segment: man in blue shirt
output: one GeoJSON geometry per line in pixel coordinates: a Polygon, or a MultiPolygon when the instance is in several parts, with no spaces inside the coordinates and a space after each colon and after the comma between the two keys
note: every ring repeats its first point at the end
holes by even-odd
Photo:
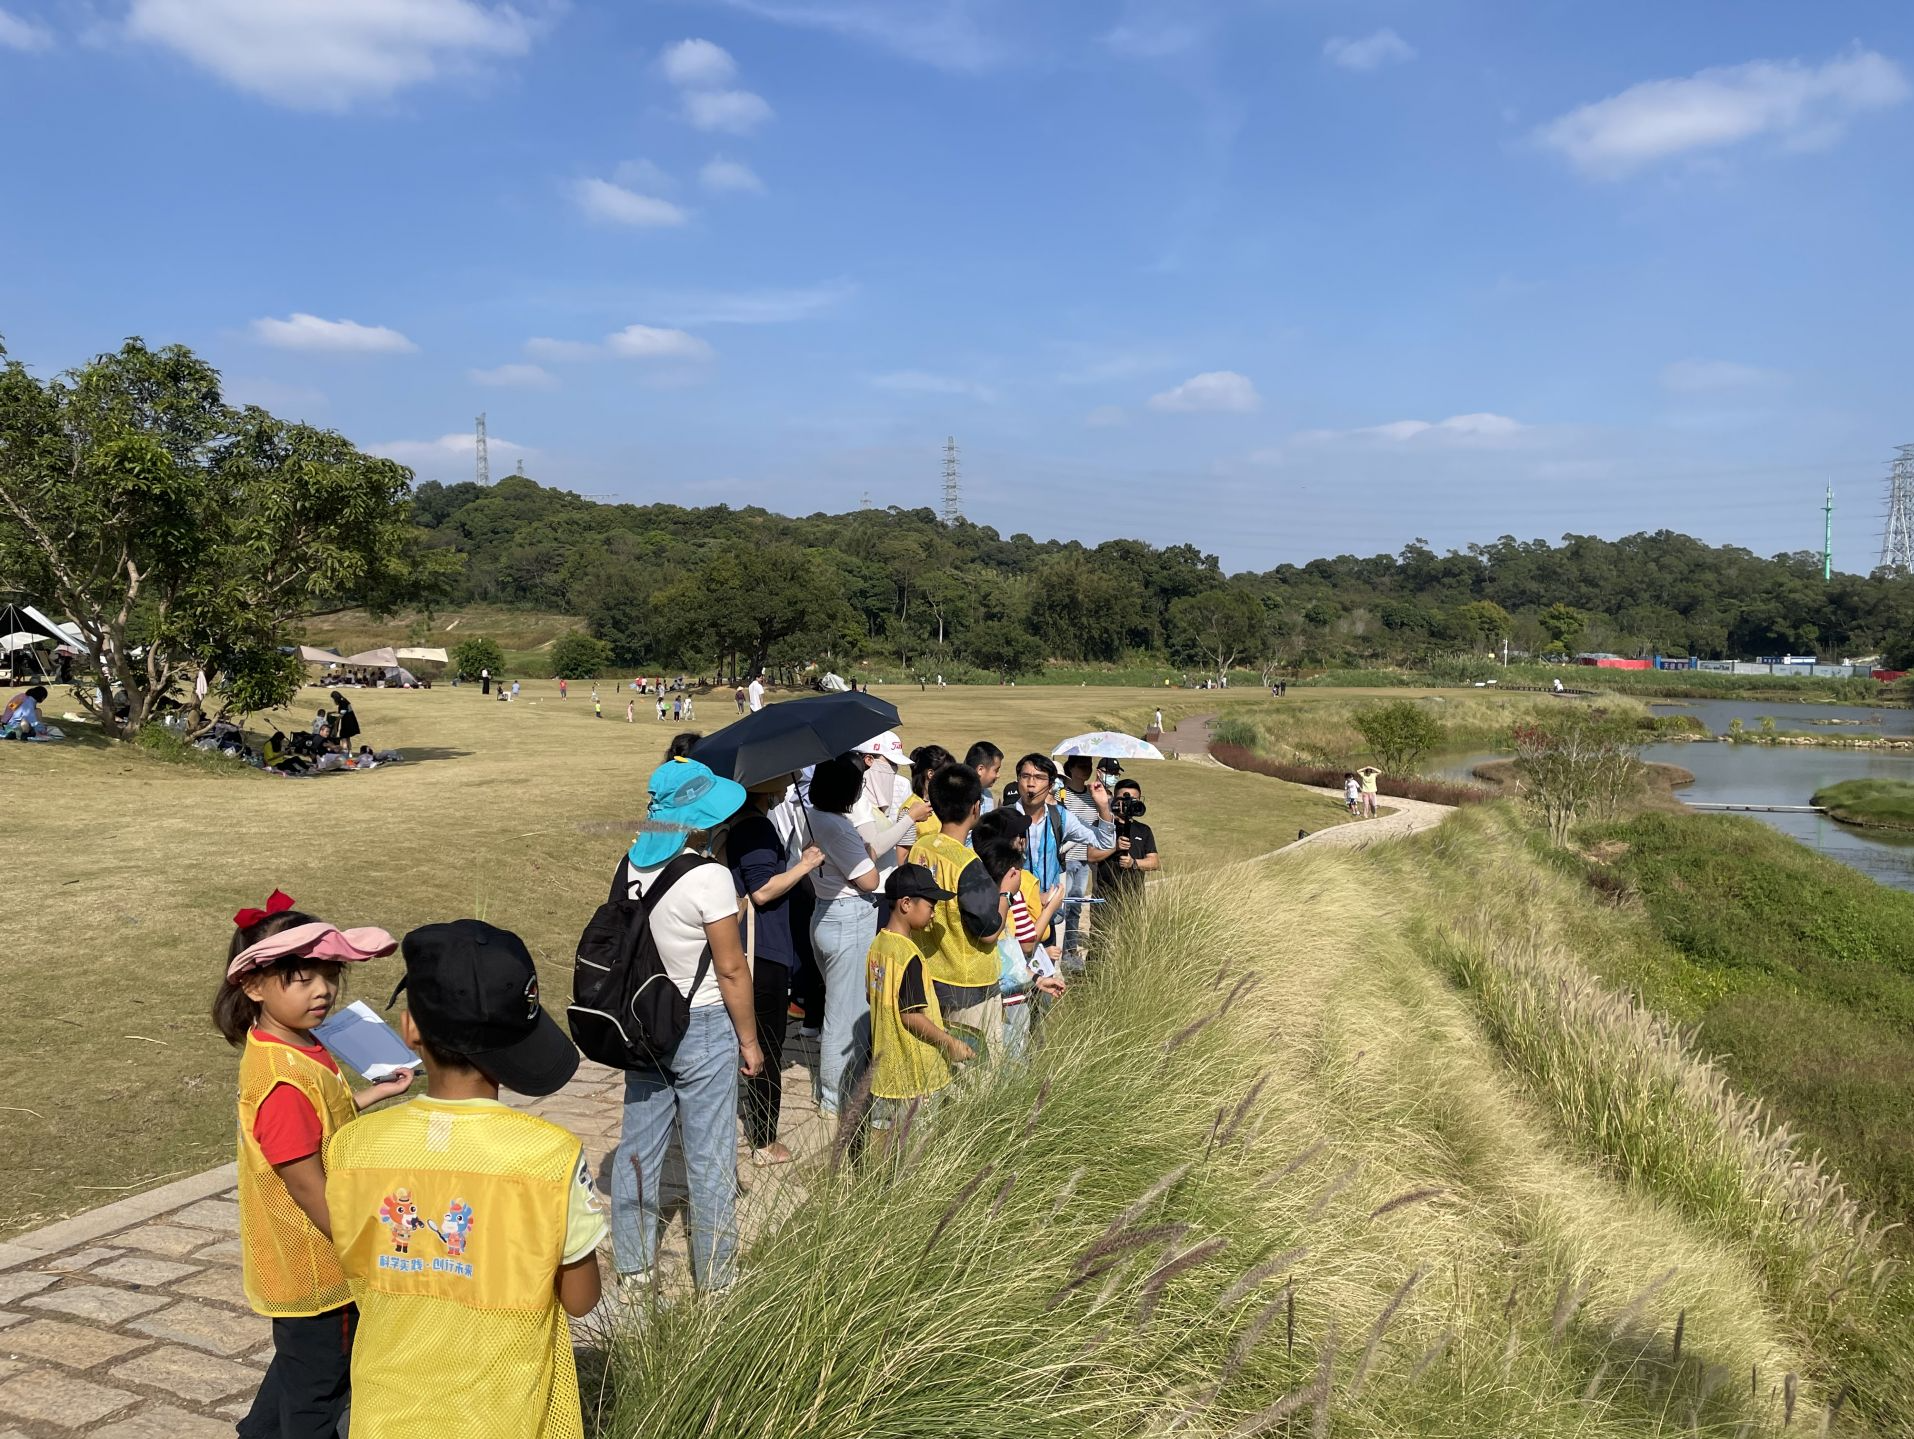
{"type": "Polygon", "coordinates": [[[1076,902],[1066,901],[1064,924],[1066,958],[1081,968],[1082,954],[1072,952],[1072,940],[1080,931],[1080,918],[1087,895],[1089,867],[1115,854],[1116,838],[1108,793],[1100,781],[1092,781],[1086,790],[1098,819],[1089,825],[1054,802],[1053,791],[1058,769],[1048,756],[1034,752],[1019,760],[1016,770],[1019,793],[1018,808],[1029,820],[1025,865],[1036,877],[1040,891],[1046,892],[1063,878],[1076,902]],[[1071,852],[1080,845],[1081,859],[1071,852]]]}

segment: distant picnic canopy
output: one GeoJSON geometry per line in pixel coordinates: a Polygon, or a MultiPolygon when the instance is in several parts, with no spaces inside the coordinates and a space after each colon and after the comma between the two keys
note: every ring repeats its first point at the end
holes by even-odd
{"type": "Polygon", "coordinates": [[[449,655],[446,649],[438,647],[399,647],[394,652],[398,660],[403,661],[449,664],[449,655]]]}
{"type": "Polygon", "coordinates": [[[382,647],[369,650],[345,658],[339,662],[352,668],[375,668],[386,669],[398,667],[398,655],[392,647],[382,647]]]}
{"type": "Polygon", "coordinates": [[[342,656],[328,649],[301,644],[298,648],[299,657],[303,662],[317,664],[339,664],[345,662],[342,656]]]}

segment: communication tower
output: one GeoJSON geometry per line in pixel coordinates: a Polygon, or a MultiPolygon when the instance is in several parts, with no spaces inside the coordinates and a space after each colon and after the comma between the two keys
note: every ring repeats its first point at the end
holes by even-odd
{"type": "Polygon", "coordinates": [[[485,413],[479,413],[476,422],[476,482],[481,487],[488,487],[490,482],[486,421],[485,413]]]}
{"type": "Polygon", "coordinates": [[[1824,505],[1824,544],[1823,551],[1824,583],[1831,580],[1832,490],[1831,484],[1827,487],[1824,505]]]}
{"type": "Polygon", "coordinates": [[[1914,574],[1914,444],[1898,446],[1889,482],[1880,565],[1903,575],[1914,574]]]}
{"type": "Polygon", "coordinates": [[[943,500],[942,519],[945,526],[953,526],[961,520],[959,453],[954,437],[947,437],[944,461],[943,500]]]}

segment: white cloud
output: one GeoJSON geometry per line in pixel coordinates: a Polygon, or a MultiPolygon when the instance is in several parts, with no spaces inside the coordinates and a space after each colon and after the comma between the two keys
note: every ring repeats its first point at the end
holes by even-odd
{"type": "Polygon", "coordinates": [[[682,95],[682,112],[685,120],[700,131],[746,135],[773,116],[769,103],[754,92],[742,90],[689,90],[682,95]]]}
{"type": "Polygon", "coordinates": [[[1334,37],[1326,42],[1323,53],[1331,62],[1345,69],[1358,72],[1370,72],[1391,64],[1403,63],[1415,59],[1416,51],[1392,28],[1384,28],[1362,38],[1334,37]]]}
{"type": "Polygon", "coordinates": [[[17,16],[0,8],[0,47],[26,52],[34,52],[52,48],[55,42],[54,34],[49,28],[35,21],[17,16]]]}
{"type": "Polygon", "coordinates": [[[934,67],[956,71],[978,71],[1002,63],[1010,57],[1006,49],[985,32],[975,15],[981,0],[717,0],[732,9],[783,24],[826,31],[882,47],[934,67]]]}
{"type": "Polygon", "coordinates": [[[577,180],[572,187],[572,198],[581,212],[590,219],[640,228],[676,227],[686,223],[690,215],[684,208],[671,201],[640,193],[598,177],[577,180]]]}
{"type": "Polygon", "coordinates": [[[1580,107],[1536,129],[1535,142],[1559,152],[1587,176],[1619,179],[1646,165],[1688,152],[1718,149],[1770,135],[1790,149],[1812,149],[1833,142],[1855,114],[1896,106],[1909,98],[1910,86],[1899,66],[1877,52],[1855,49],[1822,65],[1765,61],[1705,70],[1686,78],[1643,82],[1606,99],[1580,107]]]}
{"type": "Polygon", "coordinates": [[[858,288],[850,281],[840,280],[809,287],[784,290],[725,292],[698,292],[662,296],[645,308],[673,325],[693,327],[715,324],[771,324],[797,322],[818,316],[849,300],[858,288]]]}
{"type": "Polygon", "coordinates": [[[697,38],[688,38],[665,48],[660,63],[666,78],[675,85],[688,88],[720,88],[734,78],[737,70],[736,63],[727,51],[713,42],[697,38]]]}
{"type": "Polygon", "coordinates": [[[1115,428],[1127,425],[1129,417],[1120,406],[1106,405],[1091,410],[1085,417],[1084,423],[1087,428],[1115,428]]]}
{"type": "Polygon", "coordinates": [[[674,359],[696,361],[705,361],[714,357],[715,352],[709,344],[681,329],[652,327],[640,324],[633,324],[607,337],[604,343],[606,351],[615,357],[644,360],[674,359]]]}
{"type": "Polygon", "coordinates": [[[500,388],[545,389],[556,388],[557,378],[538,365],[523,363],[508,363],[489,369],[471,369],[467,376],[473,383],[483,386],[500,388]]]}
{"type": "Polygon", "coordinates": [[[1526,432],[1528,427],[1508,417],[1486,411],[1453,416],[1437,422],[1409,419],[1346,430],[1316,430],[1301,432],[1294,439],[1307,443],[1331,443],[1347,441],[1365,441],[1391,444],[1434,443],[1461,446],[1491,446],[1512,441],[1526,432]]]}
{"type": "Polygon", "coordinates": [[[758,175],[746,164],[721,157],[714,157],[701,168],[699,175],[701,185],[707,190],[720,193],[763,193],[766,187],[758,175]]]}
{"type": "Polygon", "coordinates": [[[1259,409],[1261,401],[1252,380],[1233,371],[1218,371],[1199,374],[1172,388],[1149,398],[1149,408],[1161,412],[1194,413],[1248,413],[1259,409]]]}
{"type": "Polygon", "coordinates": [[[872,376],[869,383],[876,388],[903,393],[972,398],[987,403],[995,402],[996,393],[991,387],[967,379],[914,370],[907,370],[872,376]]]}
{"type": "MultiPolygon", "coordinates": [[[[468,431],[444,435],[434,440],[399,440],[373,444],[366,447],[370,453],[390,458],[413,469],[426,478],[448,475],[457,480],[473,479],[476,463],[476,434],[468,431]]],[[[538,452],[492,433],[487,439],[488,457],[495,467],[502,459],[512,460],[538,452]]]]}
{"type": "Polygon", "coordinates": [[[604,352],[600,345],[590,342],[541,337],[536,337],[527,341],[524,347],[526,353],[536,359],[558,362],[585,361],[601,357],[604,352]]]}
{"type": "Polygon", "coordinates": [[[419,348],[401,332],[382,326],[367,326],[348,319],[327,320],[305,313],[295,313],[286,319],[260,318],[252,322],[252,333],[261,342],[278,348],[331,353],[409,353],[419,348]]]}
{"type": "Polygon", "coordinates": [[[1674,393],[1706,393],[1767,388],[1785,382],[1786,377],[1777,371],[1732,361],[1691,358],[1668,364],[1660,375],[1662,387],[1674,393]]]}
{"type": "Polygon", "coordinates": [[[124,26],[130,38],[167,47],[243,91],[291,107],[340,111],[360,101],[385,99],[405,88],[451,73],[469,72],[485,62],[520,56],[529,52],[537,27],[511,5],[490,5],[470,0],[197,0],[132,0],[124,26]]]}
{"type": "Polygon", "coordinates": [[[612,178],[617,185],[630,189],[645,191],[671,192],[677,188],[677,181],[660,166],[647,159],[637,158],[621,162],[613,171],[612,178]]]}

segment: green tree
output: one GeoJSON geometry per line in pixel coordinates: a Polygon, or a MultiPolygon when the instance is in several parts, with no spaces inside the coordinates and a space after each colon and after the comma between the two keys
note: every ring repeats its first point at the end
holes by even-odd
{"type": "Polygon", "coordinates": [[[1178,599],[1168,609],[1172,652],[1215,671],[1221,678],[1236,661],[1255,647],[1265,624],[1263,608],[1254,596],[1239,588],[1227,587],[1178,599]]]}
{"type": "Polygon", "coordinates": [[[1572,652],[1574,646],[1586,627],[1587,618],[1581,611],[1567,604],[1558,602],[1539,615],[1540,623],[1549,636],[1553,647],[1564,652],[1572,652]]]}
{"type": "Polygon", "coordinates": [[[1480,600],[1460,606],[1455,613],[1455,620],[1471,638],[1491,649],[1511,632],[1512,619],[1505,609],[1492,601],[1480,600]]]}
{"type": "Polygon", "coordinates": [[[499,645],[489,638],[474,636],[461,641],[452,648],[449,655],[454,672],[462,680],[475,683],[480,679],[482,671],[488,671],[494,680],[501,677],[505,669],[505,656],[499,645]]]}
{"type": "Polygon", "coordinates": [[[1409,701],[1394,701],[1356,711],[1351,720],[1382,769],[1395,774],[1413,773],[1416,766],[1428,752],[1441,743],[1445,733],[1441,724],[1421,706],[1409,701]]]}
{"type": "Polygon", "coordinates": [[[1008,681],[1036,671],[1042,666],[1044,656],[1042,644],[1027,628],[1002,619],[985,621],[972,626],[965,634],[964,650],[971,663],[1008,681]]]}
{"type": "Polygon", "coordinates": [[[89,683],[75,686],[80,705],[95,712],[108,733],[129,737],[204,670],[218,710],[267,708],[292,698],[299,670],[278,652],[293,642],[297,623],[315,604],[354,601],[377,613],[441,592],[459,567],[455,554],[423,552],[410,519],[409,472],[394,462],[362,454],[338,434],[284,422],[257,408],[231,409],[221,399],[217,372],[182,346],[154,350],[132,338],[121,349],[44,383],[13,360],[0,367],[0,568],[60,609],[79,627],[89,683]]]}
{"type": "Polygon", "coordinates": [[[612,648],[608,643],[581,632],[572,632],[558,638],[553,645],[549,658],[554,676],[570,680],[593,679],[609,670],[613,662],[612,648]]]}

